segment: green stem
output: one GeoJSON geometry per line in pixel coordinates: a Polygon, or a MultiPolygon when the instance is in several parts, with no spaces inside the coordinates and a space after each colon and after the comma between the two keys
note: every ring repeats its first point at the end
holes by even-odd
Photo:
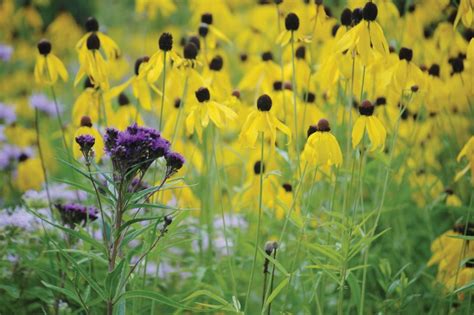
{"type": "Polygon", "coordinates": [[[260,238],[261,219],[262,215],[263,193],[263,171],[264,161],[263,163],[264,155],[264,133],[260,131],[261,143],[260,169],[260,180],[259,201],[259,205],[257,225],[257,229],[255,247],[254,254],[251,271],[250,278],[247,290],[245,302],[244,313],[245,315],[247,312],[247,310],[250,303],[249,299],[250,297],[250,293],[252,286],[254,278],[255,269],[260,238]]]}
{"type": "MultiPolygon", "coordinates": [[[[376,230],[381,215],[381,211],[383,207],[389,179],[390,175],[395,146],[397,141],[399,127],[402,115],[405,109],[402,105],[396,124],[395,128],[395,132],[392,138],[392,142],[390,148],[390,153],[382,191],[382,194],[378,208],[376,210],[376,217],[374,225],[369,233],[368,237],[372,237],[376,230]]],[[[362,293],[360,306],[359,311],[360,315],[364,314],[365,291],[366,287],[367,269],[368,268],[364,267],[363,270],[362,293]]],[[[364,262],[362,266],[367,266],[370,248],[370,242],[365,250],[364,257],[364,262]]],[[[408,102],[406,107],[408,106],[408,102]]],[[[402,97],[403,99],[403,92],[402,97]]]]}
{"type": "Polygon", "coordinates": [[[163,60],[163,74],[162,87],[161,104],[159,122],[159,128],[158,128],[161,133],[162,129],[162,124],[164,107],[165,93],[166,73],[166,51],[164,51],[163,60]]]}
{"type": "Polygon", "coordinates": [[[175,127],[174,129],[171,143],[173,144],[175,141],[177,134],[178,127],[180,124],[181,117],[184,110],[185,101],[188,87],[189,75],[190,74],[186,73],[185,81],[184,83],[182,96],[180,100],[180,104],[177,118],[175,127]]]}
{"type": "Polygon", "coordinates": [[[296,74],[295,57],[294,40],[294,33],[292,30],[291,35],[291,39],[292,61],[292,79],[293,97],[294,121],[295,133],[294,137],[297,161],[297,168],[299,174],[300,172],[300,157],[299,153],[298,130],[298,126],[297,103],[297,97],[296,74]]]}

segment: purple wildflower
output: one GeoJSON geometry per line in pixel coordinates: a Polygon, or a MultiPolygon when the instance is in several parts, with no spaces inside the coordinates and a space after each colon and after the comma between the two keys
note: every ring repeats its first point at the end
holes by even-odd
{"type": "Polygon", "coordinates": [[[28,231],[33,231],[39,228],[41,220],[34,215],[24,209],[25,208],[18,207],[12,210],[6,209],[2,209],[0,212],[0,230],[4,229],[13,228],[17,228],[28,231]]]}
{"type": "Polygon", "coordinates": [[[6,144],[0,150],[0,170],[5,170],[12,166],[14,162],[16,162],[18,159],[21,153],[21,149],[18,147],[12,145],[6,144]]]}
{"type": "Polygon", "coordinates": [[[151,164],[158,158],[165,156],[168,152],[170,144],[166,139],[162,138],[159,132],[155,129],[144,127],[140,127],[135,124],[130,126],[124,131],[119,131],[115,129],[107,129],[105,137],[105,150],[107,154],[112,160],[115,173],[122,178],[126,176],[133,179],[139,170],[143,175],[151,164]]]}
{"type": "Polygon", "coordinates": [[[95,142],[95,138],[91,135],[85,134],[86,135],[81,135],[76,137],[75,140],[78,144],[80,147],[80,149],[84,156],[86,160],[87,162],[90,156],[91,157],[93,153],[92,148],[94,146],[95,142]]]}
{"type": "Polygon", "coordinates": [[[48,115],[49,116],[55,116],[56,112],[55,103],[47,98],[44,94],[34,94],[30,96],[29,101],[31,106],[48,115]]]}
{"type": "Polygon", "coordinates": [[[3,62],[8,62],[11,58],[13,54],[13,47],[10,46],[5,44],[0,44],[0,60],[5,61],[3,62]]]}
{"type": "Polygon", "coordinates": [[[170,176],[174,174],[180,169],[181,169],[185,162],[185,158],[180,154],[176,152],[169,152],[165,157],[167,165],[167,175],[170,176]]]}
{"type": "Polygon", "coordinates": [[[16,116],[15,111],[13,107],[3,103],[0,103],[0,123],[4,124],[9,125],[16,121],[16,116]]]}
{"type": "Polygon", "coordinates": [[[85,225],[88,220],[93,221],[98,218],[98,210],[94,207],[77,204],[73,203],[67,204],[55,204],[56,207],[59,211],[64,224],[68,225],[73,229],[77,224],[81,224],[85,225]]]}

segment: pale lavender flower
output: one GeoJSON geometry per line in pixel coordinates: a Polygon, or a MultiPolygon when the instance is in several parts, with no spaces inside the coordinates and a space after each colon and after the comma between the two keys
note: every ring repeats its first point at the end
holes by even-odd
{"type": "Polygon", "coordinates": [[[22,152],[20,148],[13,145],[5,144],[0,150],[0,170],[5,170],[9,168],[17,161],[19,157],[22,152]]]}
{"type": "Polygon", "coordinates": [[[6,140],[5,130],[5,126],[4,125],[0,125],[0,142],[5,142],[6,140]]]}
{"type": "Polygon", "coordinates": [[[8,62],[11,58],[13,54],[13,47],[9,45],[5,44],[0,44],[0,60],[5,61],[3,62],[8,62]]]}
{"type": "Polygon", "coordinates": [[[12,106],[2,103],[0,103],[0,123],[3,124],[9,125],[14,122],[16,121],[16,117],[15,110],[12,106]]]}
{"type": "MultiPolygon", "coordinates": [[[[87,193],[83,191],[75,190],[71,190],[67,184],[54,184],[49,186],[49,191],[51,199],[53,203],[64,203],[76,201],[85,201],[87,198],[87,193]]],[[[37,208],[40,207],[46,207],[48,204],[48,198],[47,193],[45,189],[39,191],[33,190],[29,190],[24,193],[22,197],[25,202],[31,207],[37,208]]]]}
{"type": "Polygon", "coordinates": [[[40,227],[40,219],[35,216],[23,208],[18,207],[12,210],[4,209],[0,210],[0,229],[13,228],[17,228],[32,232],[40,227]]]}
{"type": "Polygon", "coordinates": [[[8,253],[10,254],[7,254],[6,260],[11,263],[15,263],[19,261],[19,256],[14,254],[8,253]]]}
{"type": "MultiPolygon", "coordinates": [[[[33,108],[37,108],[39,111],[44,113],[48,115],[49,116],[55,116],[56,114],[55,103],[47,98],[44,94],[34,94],[30,96],[29,100],[30,104],[33,108]]],[[[61,113],[61,107],[58,107],[58,109],[61,113]]]]}

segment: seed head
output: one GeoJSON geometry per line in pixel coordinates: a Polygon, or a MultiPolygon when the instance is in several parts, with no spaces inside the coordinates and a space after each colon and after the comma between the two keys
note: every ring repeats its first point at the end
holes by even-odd
{"type": "Polygon", "coordinates": [[[350,26],[352,22],[352,11],[348,8],[346,8],[342,11],[340,19],[342,25],[348,27],[346,26],[350,26]]]}
{"type": "Polygon", "coordinates": [[[258,162],[255,162],[254,166],[253,170],[254,168],[254,173],[257,175],[259,175],[262,170],[262,173],[266,172],[265,171],[265,164],[260,161],[256,161],[258,162]]]}
{"type": "Polygon", "coordinates": [[[402,60],[407,60],[405,61],[410,62],[412,60],[413,56],[413,52],[412,50],[408,48],[402,47],[399,52],[399,59],[402,60]]]}
{"type": "Polygon", "coordinates": [[[299,27],[299,23],[300,24],[298,16],[294,13],[290,13],[286,16],[285,21],[285,26],[288,31],[297,31],[299,27]]]}
{"type": "Polygon", "coordinates": [[[86,20],[85,25],[86,32],[97,32],[99,29],[99,24],[97,20],[93,17],[90,17],[86,20]]]}
{"type": "Polygon", "coordinates": [[[201,103],[205,102],[210,100],[210,93],[209,89],[205,87],[200,87],[195,93],[195,95],[198,101],[201,103]]]}
{"type": "Polygon", "coordinates": [[[329,121],[323,118],[319,120],[317,126],[317,130],[321,132],[329,132],[331,130],[330,127],[329,121]]]}
{"type": "Polygon", "coordinates": [[[172,34],[164,32],[166,33],[162,33],[159,39],[159,49],[166,52],[171,50],[173,45],[173,39],[172,34]]]}
{"type": "Polygon", "coordinates": [[[378,9],[375,3],[371,2],[367,2],[364,7],[363,10],[362,14],[364,19],[367,21],[375,21],[376,18],[378,13],[378,9]]]}
{"type": "Polygon", "coordinates": [[[364,116],[372,116],[374,111],[374,107],[372,103],[368,100],[365,100],[360,104],[359,109],[359,113],[364,116]]]}
{"type": "Polygon", "coordinates": [[[257,106],[258,110],[263,111],[270,111],[270,110],[272,107],[272,99],[266,94],[264,94],[260,96],[257,101],[257,106]]]}
{"type": "Polygon", "coordinates": [[[38,42],[37,47],[40,54],[45,56],[49,54],[51,52],[52,46],[50,42],[46,39],[43,39],[38,42]]]}

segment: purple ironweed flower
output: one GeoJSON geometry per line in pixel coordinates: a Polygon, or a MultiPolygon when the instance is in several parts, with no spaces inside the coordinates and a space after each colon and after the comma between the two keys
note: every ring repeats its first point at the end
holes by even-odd
{"type": "MultiPolygon", "coordinates": [[[[55,116],[56,114],[55,103],[47,98],[44,94],[34,94],[30,96],[29,101],[31,106],[48,115],[49,116],[55,116]]],[[[61,107],[57,109],[61,112],[61,107]]]]}
{"type": "Polygon", "coordinates": [[[138,171],[144,174],[151,164],[158,158],[165,156],[168,152],[170,145],[169,141],[161,137],[160,133],[156,130],[151,128],[137,126],[136,124],[130,126],[124,131],[119,131],[115,129],[107,129],[105,137],[105,150],[107,155],[111,158],[114,168],[114,172],[121,178],[134,178],[138,171]]]}
{"type": "Polygon", "coordinates": [[[3,103],[0,103],[0,123],[8,125],[16,121],[16,116],[15,111],[13,107],[3,103]]]}
{"type": "Polygon", "coordinates": [[[95,207],[72,203],[66,204],[56,204],[55,207],[59,210],[61,218],[64,224],[68,225],[73,229],[77,224],[81,224],[85,225],[87,221],[95,221],[98,217],[98,211],[95,207]]]}
{"type": "Polygon", "coordinates": [[[84,135],[76,136],[75,141],[79,144],[80,148],[80,149],[84,156],[87,162],[89,158],[93,156],[92,146],[93,147],[95,143],[95,138],[90,135],[86,134],[84,135]]]}
{"type": "Polygon", "coordinates": [[[168,152],[165,157],[167,165],[167,173],[166,173],[168,177],[174,174],[180,169],[181,169],[185,162],[185,158],[180,154],[176,152],[168,152]]]}
{"type": "Polygon", "coordinates": [[[5,44],[0,44],[0,60],[5,61],[3,62],[8,62],[11,58],[13,54],[13,47],[10,46],[5,44]]]}

